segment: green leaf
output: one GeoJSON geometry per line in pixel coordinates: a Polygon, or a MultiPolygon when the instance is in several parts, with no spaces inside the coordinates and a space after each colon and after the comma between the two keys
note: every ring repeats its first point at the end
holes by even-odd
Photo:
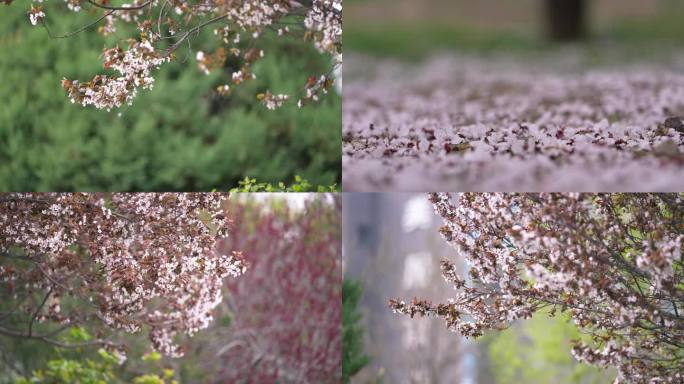
{"type": "Polygon", "coordinates": [[[91,340],[92,336],[87,332],[87,330],[81,327],[72,327],[66,336],[69,342],[83,342],[91,340]]]}
{"type": "Polygon", "coordinates": [[[161,355],[160,353],[156,351],[153,351],[149,353],[144,355],[142,358],[143,361],[148,362],[156,362],[160,360],[161,359],[161,355]]]}

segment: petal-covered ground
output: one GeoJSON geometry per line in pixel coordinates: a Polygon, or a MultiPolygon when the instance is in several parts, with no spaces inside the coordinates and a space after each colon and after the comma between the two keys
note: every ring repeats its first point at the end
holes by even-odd
{"type": "Polygon", "coordinates": [[[572,54],[534,59],[439,56],[416,66],[352,55],[345,62],[345,77],[343,123],[343,186],[348,191],[398,190],[521,191],[638,191],[642,190],[659,191],[684,190],[684,106],[684,73],[681,60],[667,60],[668,64],[591,66],[579,64],[572,54]]]}

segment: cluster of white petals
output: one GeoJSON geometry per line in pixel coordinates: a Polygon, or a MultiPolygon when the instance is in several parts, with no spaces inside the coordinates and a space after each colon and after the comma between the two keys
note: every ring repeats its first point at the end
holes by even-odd
{"type": "Polygon", "coordinates": [[[89,83],[81,83],[76,80],[63,80],[63,86],[68,93],[72,103],[78,103],[83,106],[92,105],[97,108],[109,110],[120,107],[125,104],[131,105],[139,89],[151,89],[154,84],[154,79],[151,75],[152,70],[156,69],[164,63],[169,61],[168,56],[160,55],[149,41],[138,42],[132,41],[128,49],[124,51],[118,47],[105,51],[103,55],[105,68],[111,68],[118,72],[119,76],[109,76],[101,75],[95,76],[89,83]]]}
{"type": "Polygon", "coordinates": [[[332,54],[339,54],[338,48],[341,43],[342,35],[342,0],[314,0],[311,8],[307,14],[304,23],[305,27],[314,34],[313,38],[316,48],[322,52],[328,52],[332,54]]]}
{"type": "Polygon", "coordinates": [[[568,313],[575,324],[588,337],[576,342],[571,352],[580,361],[603,367],[615,367],[618,372],[617,382],[642,383],[682,383],[684,379],[682,347],[684,343],[684,259],[682,251],[684,244],[684,196],[680,194],[506,194],[464,193],[457,199],[450,195],[433,193],[429,197],[437,214],[445,221],[440,233],[468,262],[468,274],[464,278],[451,260],[442,260],[442,273],[445,280],[454,286],[456,293],[447,303],[434,304],[427,300],[414,299],[411,303],[392,299],[390,306],[397,312],[410,315],[437,316],[445,320],[449,328],[467,337],[479,337],[487,329],[505,329],[516,319],[526,319],[539,310],[552,316],[559,312],[568,313]]]}
{"type": "Polygon", "coordinates": [[[267,109],[274,110],[280,108],[289,98],[289,96],[285,94],[272,94],[270,91],[263,94],[258,94],[258,98],[261,102],[267,109]]]}
{"type": "Polygon", "coordinates": [[[212,311],[222,300],[221,289],[225,278],[244,274],[246,266],[240,254],[223,254],[216,249],[217,241],[227,236],[228,221],[223,208],[226,195],[215,193],[177,193],[99,194],[13,193],[0,195],[0,284],[10,295],[6,300],[15,300],[23,313],[35,313],[38,320],[75,326],[103,325],[111,333],[119,330],[132,333],[147,329],[153,348],[167,355],[178,356],[183,353],[176,341],[180,335],[191,335],[208,326],[212,319],[212,311]],[[41,293],[51,303],[49,307],[29,299],[35,293],[41,293]],[[71,302],[75,300],[84,303],[80,308],[69,304],[69,310],[54,310],[62,302],[71,302]],[[13,260],[27,260],[30,264],[11,264],[13,260]]]}
{"type": "Polygon", "coordinates": [[[503,59],[499,61],[474,58],[445,56],[437,58],[412,68],[389,61],[355,58],[349,71],[356,80],[345,85],[343,119],[343,168],[346,188],[352,190],[372,190],[393,188],[404,190],[562,190],[620,191],[625,190],[671,191],[684,189],[684,121],[684,75],[674,67],[643,66],[600,68],[589,68],[579,65],[563,65],[563,59],[535,64],[524,60],[503,59]]]}
{"type": "Polygon", "coordinates": [[[28,14],[30,22],[33,26],[35,26],[39,24],[39,23],[43,21],[46,15],[43,11],[42,7],[38,7],[32,6],[31,9],[28,14]]]}

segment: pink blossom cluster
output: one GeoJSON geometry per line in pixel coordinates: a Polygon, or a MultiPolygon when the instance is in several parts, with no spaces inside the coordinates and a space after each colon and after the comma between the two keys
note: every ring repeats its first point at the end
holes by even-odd
{"type": "Polygon", "coordinates": [[[73,326],[94,327],[99,335],[98,343],[114,346],[113,337],[117,331],[134,333],[147,330],[153,349],[170,356],[183,355],[177,339],[183,335],[191,336],[211,323],[213,310],[222,300],[223,279],[242,275],[247,267],[239,252],[225,253],[217,252],[217,241],[227,236],[228,220],[224,207],[225,195],[216,193],[140,193],[136,194],[116,193],[12,193],[0,195],[0,285],[4,298],[17,302],[16,318],[29,315],[28,330],[12,329],[0,323],[0,333],[58,343],[57,337],[61,331],[73,326]],[[39,333],[32,329],[33,322],[55,324],[57,328],[39,333]],[[33,299],[35,295],[44,296],[42,303],[33,299]],[[74,300],[83,305],[73,306],[74,300]]]}
{"type": "MultiPolygon", "coordinates": [[[[129,48],[124,51],[117,47],[104,50],[104,70],[112,69],[118,72],[118,76],[109,74],[97,75],[90,81],[63,80],[63,86],[67,91],[72,102],[108,110],[132,103],[139,89],[151,89],[154,80],[153,72],[163,64],[173,60],[177,49],[191,45],[191,41],[203,30],[213,26],[218,47],[211,53],[197,52],[197,64],[201,71],[207,74],[215,70],[224,70],[228,53],[239,60],[241,68],[234,73],[231,80],[235,85],[255,77],[251,70],[252,64],[265,55],[263,51],[245,47],[253,47],[263,35],[270,33],[281,38],[293,38],[312,43],[320,52],[331,56],[331,73],[341,65],[342,0],[314,0],[304,1],[282,0],[221,0],[206,2],[197,2],[185,0],[164,1],[154,0],[134,0],[128,3],[114,4],[109,1],[87,0],[66,0],[67,8],[77,12],[83,9],[101,15],[94,22],[64,36],[87,32],[96,25],[100,33],[106,36],[116,33],[118,24],[133,24],[136,28],[136,33],[125,40],[129,48]]],[[[28,14],[31,24],[44,26],[52,36],[49,26],[49,17],[44,10],[43,0],[35,0],[28,14]]],[[[269,92],[265,95],[276,95],[260,99],[267,108],[274,109],[284,104],[290,97],[269,92]]],[[[299,103],[313,100],[310,81],[303,88],[299,103]]],[[[218,87],[219,94],[225,95],[230,87],[226,84],[218,87]]],[[[323,82],[325,92],[333,82],[323,82]]]]}
{"type": "Polygon", "coordinates": [[[533,64],[515,61],[489,62],[482,58],[440,57],[413,68],[387,61],[376,61],[360,58],[350,61],[363,68],[349,70],[364,73],[345,85],[343,119],[343,171],[345,188],[351,190],[384,190],[390,188],[405,190],[605,190],[681,190],[684,186],[684,145],[684,75],[671,69],[653,66],[571,69],[558,65],[533,64]],[[375,66],[378,71],[367,71],[368,66],[375,66]]]}
{"type": "Polygon", "coordinates": [[[99,75],[94,77],[90,82],[82,83],[76,80],[71,81],[64,79],[63,86],[68,93],[72,103],[78,103],[83,106],[92,105],[97,108],[109,110],[120,107],[125,104],[131,105],[139,89],[151,89],[154,84],[154,79],[151,75],[152,70],[156,69],[164,63],[169,61],[168,57],[162,55],[147,41],[139,42],[131,39],[129,48],[125,51],[117,47],[105,51],[103,55],[104,67],[113,69],[118,72],[120,76],[109,76],[99,75]]]}
{"type": "Polygon", "coordinates": [[[29,19],[31,24],[35,26],[36,25],[41,22],[45,18],[45,14],[43,11],[41,6],[32,6],[29,12],[29,19]]]}
{"type": "Polygon", "coordinates": [[[270,110],[274,110],[281,107],[289,98],[289,96],[285,94],[279,94],[275,95],[269,91],[265,93],[258,95],[258,99],[270,110]]]}
{"type": "Polygon", "coordinates": [[[312,39],[317,49],[322,52],[327,52],[336,55],[341,55],[338,49],[342,35],[342,0],[320,0],[312,2],[311,8],[304,19],[304,25],[312,34],[312,39]]]}
{"type": "Polygon", "coordinates": [[[437,316],[445,320],[449,328],[467,337],[480,337],[485,330],[507,328],[514,320],[530,318],[538,310],[548,314],[567,313],[586,337],[575,341],[572,353],[578,360],[603,367],[615,367],[618,372],[617,383],[680,383],[684,381],[682,346],[684,342],[684,257],[684,196],[680,194],[547,194],[465,193],[456,198],[449,194],[434,193],[429,196],[437,214],[445,221],[440,233],[469,263],[468,273],[463,275],[451,260],[442,261],[442,275],[457,291],[447,303],[434,304],[427,300],[414,299],[411,303],[393,299],[389,305],[397,312],[410,315],[437,316]]]}

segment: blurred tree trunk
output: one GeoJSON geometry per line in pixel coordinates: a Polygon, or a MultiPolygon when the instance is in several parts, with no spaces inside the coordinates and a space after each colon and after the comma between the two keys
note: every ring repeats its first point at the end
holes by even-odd
{"type": "Polygon", "coordinates": [[[546,24],[549,37],[554,40],[559,41],[565,41],[578,40],[584,36],[586,27],[586,22],[587,0],[545,0],[546,24]]]}

